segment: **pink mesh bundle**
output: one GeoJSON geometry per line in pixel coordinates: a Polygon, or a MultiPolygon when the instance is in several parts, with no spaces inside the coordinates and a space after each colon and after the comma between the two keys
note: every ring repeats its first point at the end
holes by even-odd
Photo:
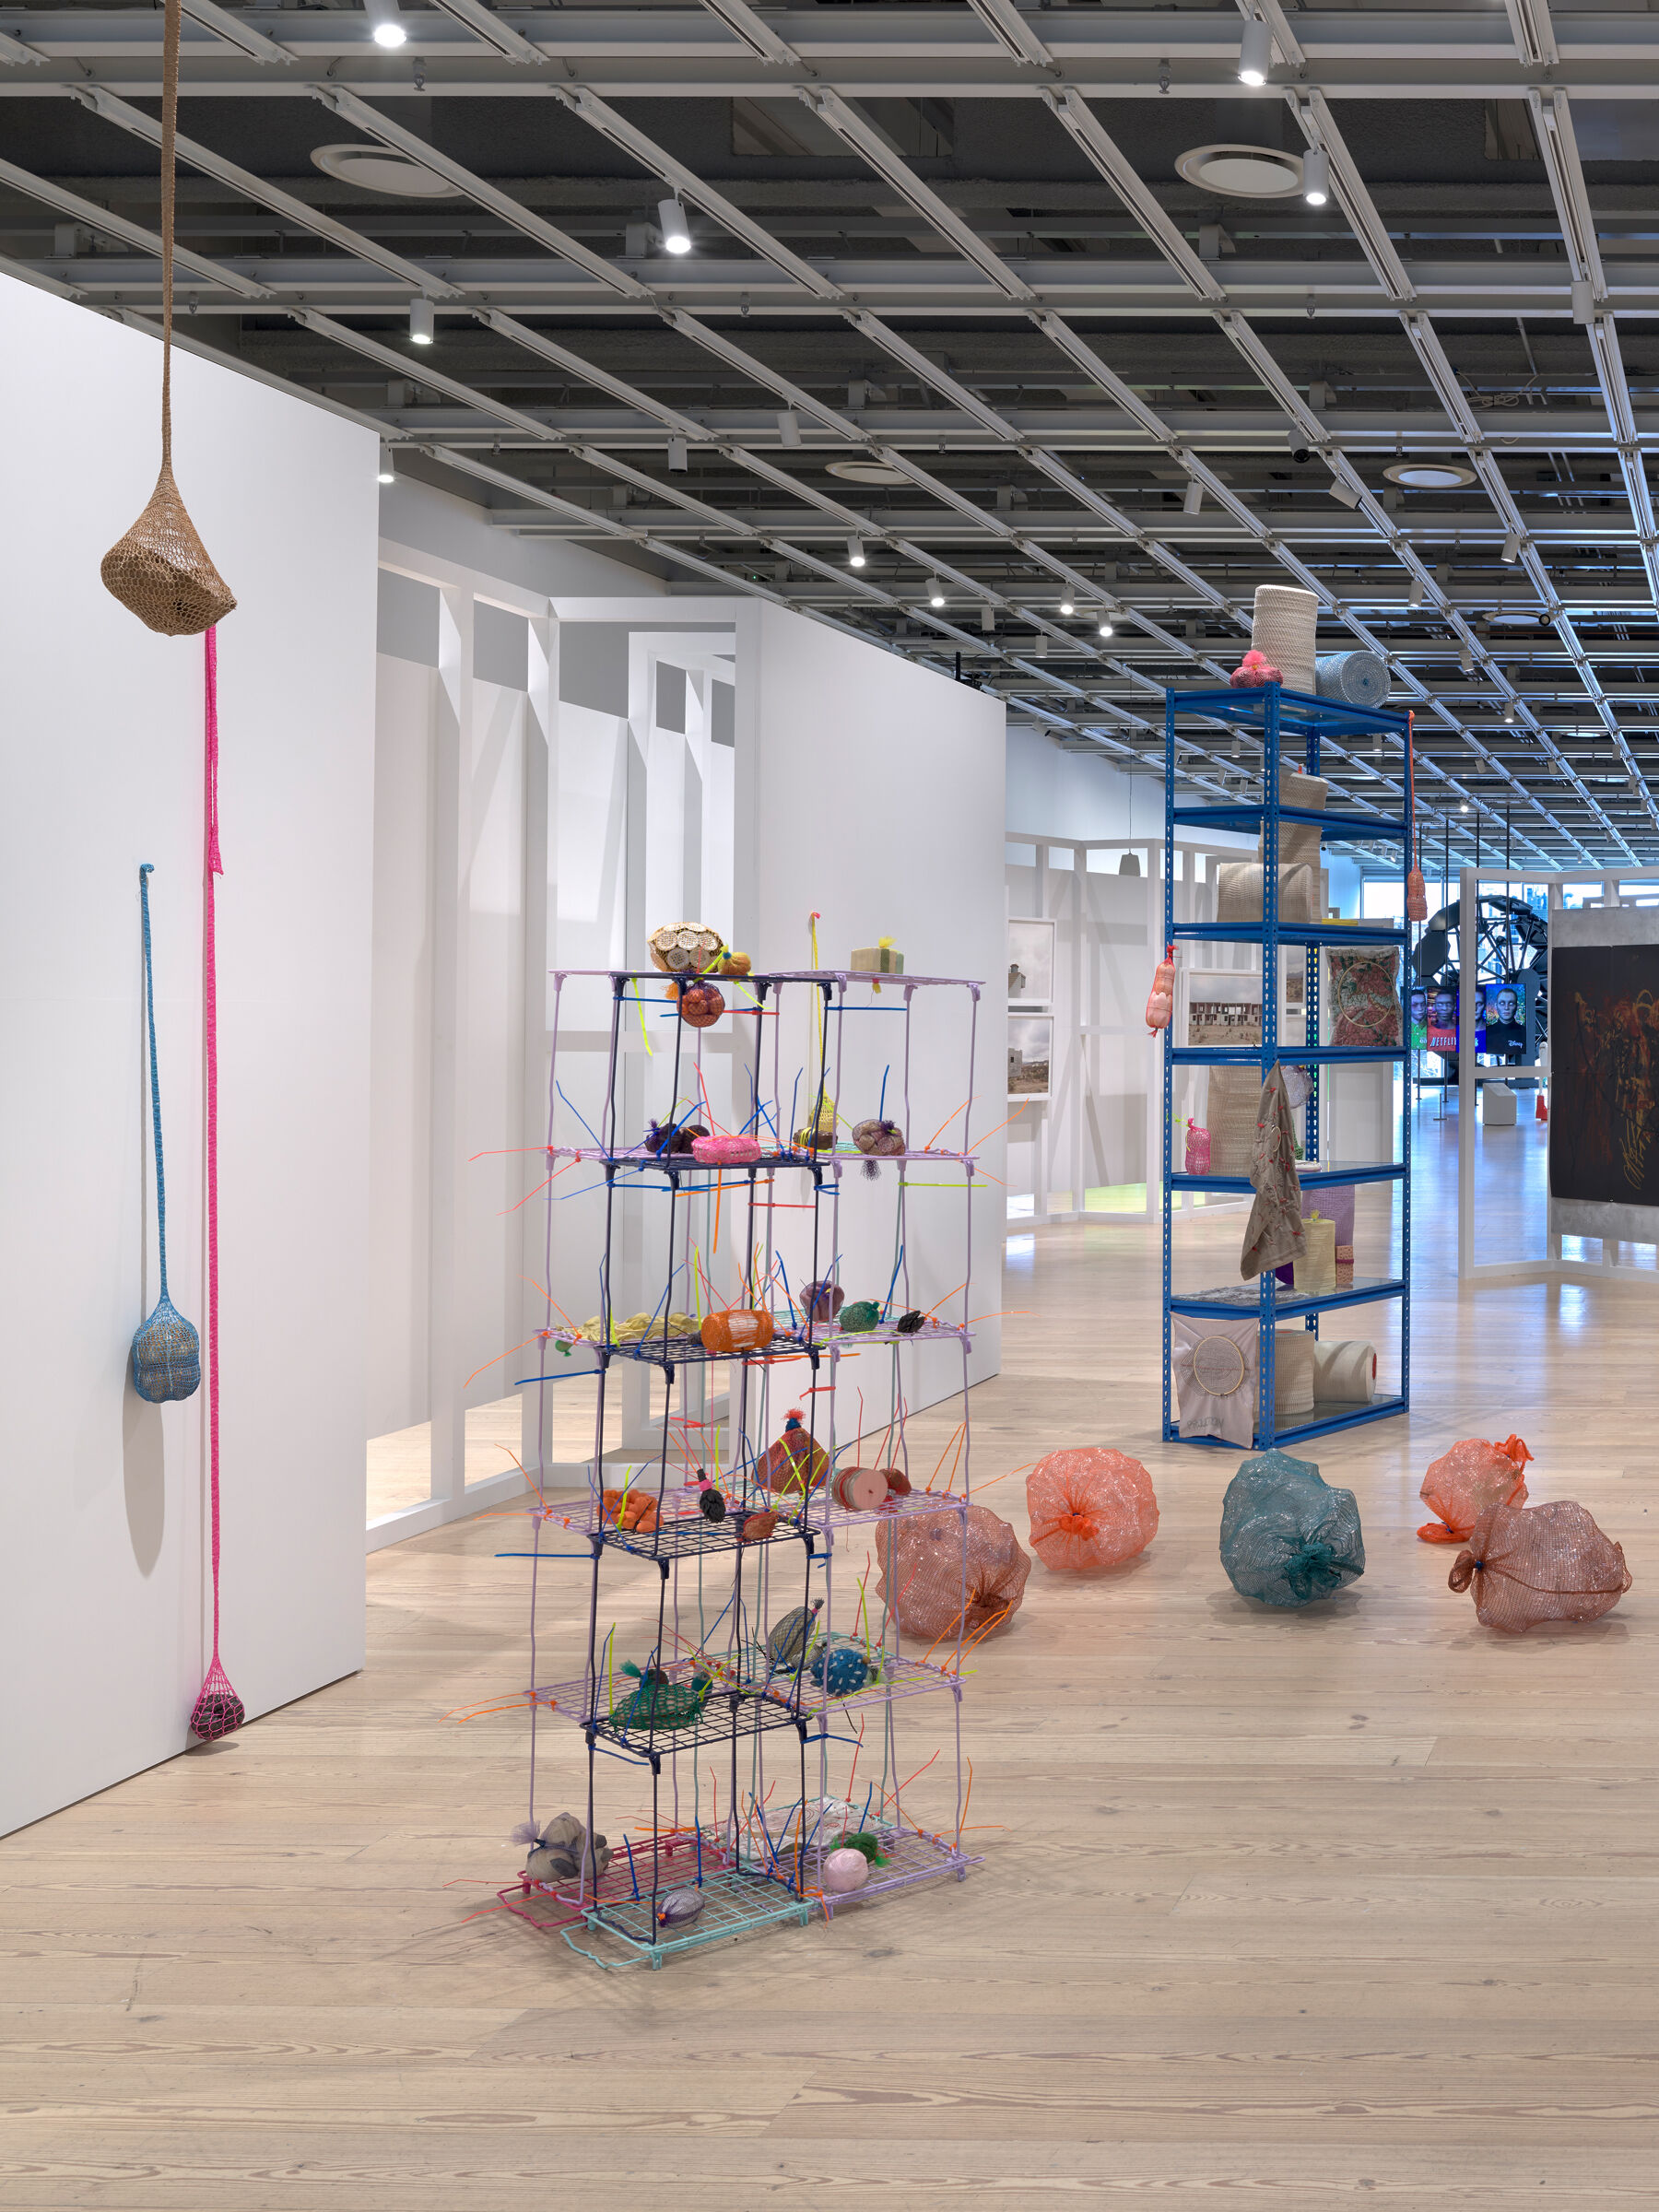
{"type": "Polygon", "coordinates": [[[1139,1462],[1117,1451],[1095,1446],[1058,1452],[1043,1457],[1026,1477],[1032,1549],[1046,1567],[1057,1571],[1088,1572],[1111,1568],[1142,1552],[1157,1533],[1159,1516],[1150,1476],[1139,1462]]]}
{"type": "Polygon", "coordinates": [[[1420,1498],[1441,1519],[1421,1524],[1417,1532],[1422,1541],[1442,1543],[1465,1542],[1483,1513],[1493,1505],[1522,1507],[1527,1495],[1523,1468],[1534,1457],[1521,1438],[1512,1434],[1500,1443],[1474,1439],[1459,1441],[1430,1466],[1420,1488],[1420,1498]]]}
{"type": "Polygon", "coordinates": [[[970,1504],[963,1512],[943,1512],[888,1523],[878,1535],[878,1596],[889,1605],[905,1634],[933,1642],[959,1634],[966,1642],[1006,1626],[1021,1603],[1031,1563],[1008,1524],[984,1508],[970,1504]]]}
{"type": "Polygon", "coordinates": [[[1528,1509],[1498,1504],[1487,1508],[1474,1529],[1469,1547],[1459,1553],[1448,1579],[1453,1592],[1472,1587],[1481,1625],[1517,1634],[1547,1620],[1592,1621],[1610,1610],[1632,1583],[1621,1547],[1606,1535],[1584,1508],[1573,1501],[1556,1501],[1528,1509]]]}

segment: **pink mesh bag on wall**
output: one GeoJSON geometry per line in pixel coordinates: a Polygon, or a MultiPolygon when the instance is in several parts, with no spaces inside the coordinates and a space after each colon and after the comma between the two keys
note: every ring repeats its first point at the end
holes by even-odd
{"type": "Polygon", "coordinates": [[[1473,1588],[1478,1620],[1485,1626],[1515,1634],[1549,1620],[1593,1621],[1610,1610],[1632,1583],[1621,1546],[1606,1537],[1585,1509],[1573,1501],[1555,1501],[1529,1509],[1496,1504],[1485,1511],[1450,1571],[1449,1585],[1454,1592],[1473,1588]]]}
{"type": "Polygon", "coordinates": [[[1058,1452],[1045,1456],[1026,1477],[1032,1550],[1047,1568],[1057,1571],[1088,1572],[1111,1568],[1142,1552],[1156,1535],[1159,1515],[1150,1477],[1142,1464],[1117,1451],[1095,1446],[1058,1452]]]}
{"type": "Polygon", "coordinates": [[[1524,1506],[1527,1494],[1523,1470],[1533,1455],[1521,1439],[1513,1433],[1500,1443],[1474,1439],[1459,1441],[1430,1466],[1420,1488],[1421,1499],[1441,1519],[1418,1526],[1419,1539],[1437,1543],[1465,1542],[1482,1515],[1490,1505],[1524,1506]]]}

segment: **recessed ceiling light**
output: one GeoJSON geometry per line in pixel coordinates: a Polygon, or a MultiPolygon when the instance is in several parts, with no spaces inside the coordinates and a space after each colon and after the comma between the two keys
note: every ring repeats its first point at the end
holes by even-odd
{"type": "Polygon", "coordinates": [[[841,479],[862,484],[900,484],[909,480],[902,472],[888,465],[871,461],[840,460],[827,463],[827,472],[841,479]]]}
{"type": "Polygon", "coordinates": [[[1452,489],[1476,482],[1476,471],[1463,465],[1446,461],[1397,462],[1382,470],[1387,479],[1405,488],[1418,489],[1452,489]]]}
{"type": "Polygon", "coordinates": [[[1194,149],[1178,158],[1176,168],[1187,182],[1216,194],[1248,198],[1288,197],[1302,190],[1302,160],[1293,154],[1245,144],[1218,144],[1194,149]]]}
{"type": "Polygon", "coordinates": [[[411,158],[384,147],[360,141],[318,147],[312,152],[312,164],[334,179],[372,193],[416,198],[463,197],[450,183],[411,158]]]}

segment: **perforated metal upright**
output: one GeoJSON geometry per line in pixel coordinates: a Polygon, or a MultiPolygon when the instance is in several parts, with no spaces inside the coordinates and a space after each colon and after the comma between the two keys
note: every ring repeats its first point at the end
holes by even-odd
{"type": "MultiPolygon", "coordinates": [[[[1283,739],[1309,774],[1319,774],[1322,739],[1388,734],[1407,739],[1408,717],[1387,710],[1356,708],[1273,685],[1254,688],[1165,691],[1164,943],[1230,942],[1259,946],[1262,958],[1262,1040],[1259,1047],[1186,1047],[1164,1032],[1161,1152],[1162,1297],[1161,1418],[1165,1440],[1217,1444],[1220,1439],[1182,1437],[1172,1403],[1171,1314],[1238,1319],[1253,1305],[1259,1328],[1257,1447],[1285,1444],[1406,1411],[1409,1403],[1411,1239],[1409,1112],[1404,1100],[1398,1111],[1397,1157],[1388,1164],[1325,1171],[1312,1166],[1300,1176],[1305,1195],[1327,1184],[1397,1183],[1401,1190],[1401,1273],[1317,1297],[1285,1290],[1268,1269],[1253,1290],[1175,1295],[1172,1281],[1172,1200],[1175,1191],[1245,1194],[1253,1189],[1247,1175],[1178,1171],[1173,1160],[1173,1072],[1178,1065],[1251,1066],[1265,1080],[1281,1053],[1278,1023],[1279,954],[1284,947],[1302,947],[1306,958],[1304,1037],[1282,1048],[1299,1064],[1320,1069],[1341,1064],[1406,1065],[1406,928],[1371,923],[1287,924],[1279,913],[1280,823],[1316,826],[1327,840],[1386,840],[1399,846],[1402,908],[1410,853],[1409,825],[1404,818],[1281,806],[1278,781],[1283,739]],[[1386,1300],[1400,1306],[1400,1391],[1360,1407],[1331,1408],[1280,1430],[1273,1412],[1276,1331],[1279,1322],[1300,1319],[1314,1335],[1324,1312],[1386,1300]],[[1176,922],[1174,883],[1177,830],[1181,827],[1261,832],[1264,886],[1261,924],[1176,922]],[[1394,1048],[1322,1045],[1319,947],[1330,944],[1400,947],[1400,1043],[1394,1048]],[[1176,805],[1178,722],[1187,715],[1257,735],[1262,747],[1262,799],[1198,806],[1176,805]]],[[[1316,1082],[1307,1106],[1305,1150],[1311,1164],[1320,1152],[1320,1085],[1316,1082]]]]}

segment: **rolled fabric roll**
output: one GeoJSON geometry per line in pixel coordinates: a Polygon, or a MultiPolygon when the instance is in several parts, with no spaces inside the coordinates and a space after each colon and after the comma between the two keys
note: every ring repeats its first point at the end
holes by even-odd
{"type": "Polygon", "coordinates": [[[1351,706],[1363,708],[1379,707],[1386,701],[1389,686],[1388,665],[1382,656],[1362,648],[1320,656],[1316,663],[1316,685],[1318,696],[1351,706]]]}
{"type": "Polygon", "coordinates": [[[1315,1343],[1313,1394],[1317,1402],[1370,1404],[1375,1397],[1377,1357],[1374,1345],[1362,1339],[1315,1343]]]}
{"type": "Polygon", "coordinates": [[[1299,587],[1265,584],[1255,587],[1252,645],[1281,670],[1286,688],[1312,695],[1315,681],[1317,596],[1299,587]]]}

